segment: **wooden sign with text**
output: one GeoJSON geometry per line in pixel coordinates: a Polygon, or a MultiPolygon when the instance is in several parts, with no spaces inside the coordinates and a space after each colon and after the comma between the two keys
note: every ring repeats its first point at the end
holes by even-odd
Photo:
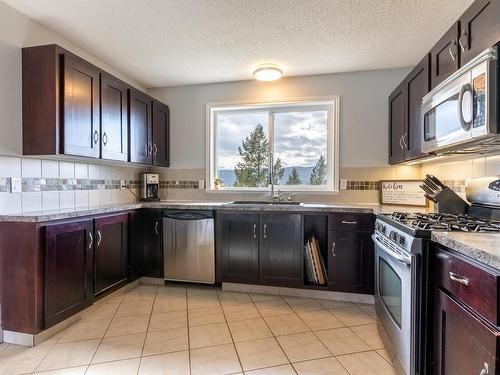
{"type": "Polygon", "coordinates": [[[424,191],[418,186],[423,182],[419,180],[382,180],[380,183],[380,203],[383,204],[397,205],[418,206],[427,207],[428,202],[424,195],[424,191]]]}

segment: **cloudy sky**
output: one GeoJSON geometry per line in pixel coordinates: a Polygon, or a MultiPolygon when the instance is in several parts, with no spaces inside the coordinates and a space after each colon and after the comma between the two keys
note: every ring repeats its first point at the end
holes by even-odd
{"type": "MultiPolygon", "coordinates": [[[[327,149],[327,111],[310,111],[308,112],[297,112],[275,113],[274,118],[274,151],[275,159],[281,158],[285,167],[304,167],[313,166],[322,154],[326,157],[327,149]]],[[[243,139],[248,136],[258,123],[262,124],[267,135],[269,124],[268,111],[258,110],[219,111],[216,115],[217,165],[217,169],[233,169],[240,158],[238,151],[243,139]]]]}

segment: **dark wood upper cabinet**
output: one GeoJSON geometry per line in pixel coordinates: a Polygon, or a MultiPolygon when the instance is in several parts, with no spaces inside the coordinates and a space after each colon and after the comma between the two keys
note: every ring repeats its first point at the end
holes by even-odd
{"type": "Polygon", "coordinates": [[[430,66],[430,55],[428,54],[410,73],[406,78],[404,82],[404,93],[406,101],[405,122],[405,133],[403,137],[403,143],[405,147],[405,160],[411,160],[425,155],[421,150],[421,111],[422,99],[430,90],[430,76],[429,72],[430,66]]]}
{"type": "Polygon", "coordinates": [[[460,65],[460,49],[458,44],[459,32],[459,23],[457,22],[452,26],[430,51],[431,61],[431,88],[434,88],[448,77],[459,69],[460,65]]]}
{"type": "Polygon", "coordinates": [[[79,58],[68,54],[62,55],[64,70],[64,77],[63,81],[64,99],[63,103],[64,113],[62,132],[61,145],[62,153],[67,155],[84,156],[98,158],[100,154],[99,100],[99,70],[95,67],[91,65],[79,58]]]}
{"type": "Polygon", "coordinates": [[[152,142],[152,128],[151,124],[152,118],[152,99],[147,95],[135,89],[129,89],[129,114],[130,118],[129,123],[129,128],[130,162],[145,164],[152,164],[153,147],[152,142]]]}
{"type": "Polygon", "coordinates": [[[169,135],[170,127],[168,106],[152,98],[70,52],[56,45],[22,48],[23,155],[65,155],[123,161],[168,167],[170,159],[169,135]]]}
{"type": "Polygon", "coordinates": [[[168,167],[170,163],[170,146],[169,148],[170,140],[170,115],[168,106],[156,100],[153,100],[152,109],[152,121],[153,143],[153,165],[157,166],[168,167]]]}
{"type": "Polygon", "coordinates": [[[100,78],[100,92],[101,98],[100,102],[101,108],[100,114],[101,124],[101,156],[103,159],[127,161],[128,155],[128,118],[127,97],[130,86],[107,73],[101,73],[100,78]]]}
{"type": "Polygon", "coordinates": [[[217,252],[222,256],[222,275],[224,282],[257,283],[259,280],[259,213],[254,213],[224,212],[217,215],[217,228],[218,232],[217,245],[221,249],[217,252]]]}
{"type": "Polygon", "coordinates": [[[405,96],[404,83],[401,83],[391,94],[389,98],[389,162],[393,164],[404,161],[405,157],[405,148],[403,141],[406,129],[405,120],[405,96]]]}
{"type": "Polygon", "coordinates": [[[94,294],[102,293],[127,280],[128,272],[128,223],[129,221],[128,214],[120,214],[96,218],[94,222],[95,245],[94,264],[94,294]]]}
{"type": "Polygon", "coordinates": [[[303,255],[302,232],[302,215],[293,213],[262,213],[260,216],[260,231],[259,278],[260,282],[269,285],[296,287],[302,286],[302,259],[303,255]]]}
{"type": "Polygon", "coordinates": [[[496,44],[500,41],[500,2],[497,0],[476,0],[464,14],[459,18],[460,28],[459,44],[461,55],[461,65],[465,64],[471,60],[480,53],[496,44]]]}
{"type": "Polygon", "coordinates": [[[93,253],[94,249],[93,224],[92,219],[86,219],[49,225],[44,228],[43,238],[45,246],[45,275],[44,320],[45,329],[67,318],[92,304],[93,298],[93,253]]]}

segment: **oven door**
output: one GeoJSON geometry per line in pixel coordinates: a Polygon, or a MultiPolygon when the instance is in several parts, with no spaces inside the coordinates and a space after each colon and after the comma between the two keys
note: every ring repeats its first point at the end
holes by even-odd
{"type": "Polygon", "coordinates": [[[414,258],[399,251],[385,239],[374,234],[373,238],[375,245],[375,270],[376,274],[375,291],[375,304],[379,322],[384,330],[382,336],[388,337],[391,346],[390,351],[395,353],[396,360],[400,363],[395,363],[395,368],[401,368],[406,375],[414,374],[414,355],[412,355],[413,343],[415,339],[412,320],[413,299],[412,273],[414,258]]]}

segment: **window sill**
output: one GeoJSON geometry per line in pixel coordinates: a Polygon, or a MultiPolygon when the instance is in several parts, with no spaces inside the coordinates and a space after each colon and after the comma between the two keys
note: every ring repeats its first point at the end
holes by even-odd
{"type": "MultiPolygon", "coordinates": [[[[269,195],[271,190],[240,189],[236,190],[228,189],[205,189],[205,193],[213,193],[236,194],[244,194],[265,195],[269,195]]],[[[341,190],[280,190],[280,192],[285,194],[308,195],[339,195],[341,190]]],[[[277,189],[274,190],[277,192],[277,189]]]]}

